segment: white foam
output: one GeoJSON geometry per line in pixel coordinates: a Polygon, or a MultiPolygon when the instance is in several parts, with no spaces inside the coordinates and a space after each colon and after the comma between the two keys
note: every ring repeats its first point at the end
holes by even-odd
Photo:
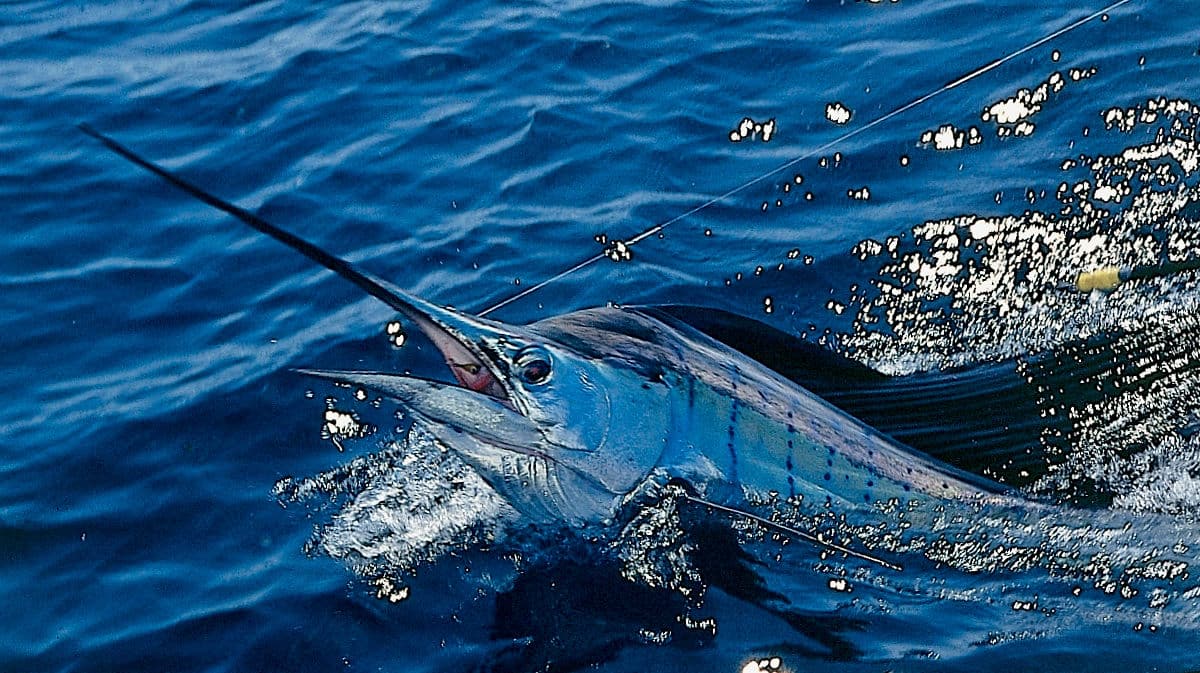
{"type": "Polygon", "coordinates": [[[983,218],[978,218],[968,226],[971,239],[982,241],[992,235],[997,230],[997,224],[995,221],[983,218]]]}
{"type": "Polygon", "coordinates": [[[770,142],[776,131],[776,122],[773,117],[765,122],[760,123],[749,117],[744,117],[735,129],[731,130],[728,135],[730,142],[738,143],[744,140],[758,138],[763,142],[770,142]]]}
{"type": "MultiPolygon", "coordinates": [[[[311,543],[312,547],[350,564],[358,572],[373,579],[392,578],[453,551],[465,549],[482,540],[497,541],[516,515],[511,507],[453,453],[439,448],[431,437],[416,428],[410,434],[332,470],[301,480],[282,479],[276,486],[276,494],[283,500],[294,502],[310,501],[337,506],[326,524],[317,530],[311,543]]],[[[397,601],[408,597],[407,589],[398,582],[390,579],[377,586],[381,598],[397,601]]]]}
{"type": "Polygon", "coordinates": [[[843,125],[849,122],[852,117],[852,111],[840,102],[833,102],[826,105],[825,110],[825,118],[834,124],[843,125]]]}
{"type": "MultiPolygon", "coordinates": [[[[1068,80],[1060,72],[1054,71],[1045,80],[1032,87],[1018,89],[1013,95],[994,102],[985,107],[981,113],[982,121],[995,124],[997,137],[1019,137],[1032,135],[1036,127],[1032,121],[1033,117],[1042,111],[1053,95],[1059,93],[1066,85],[1068,80]]],[[[1078,82],[1095,74],[1096,68],[1070,70],[1069,81],[1078,82]]]]}
{"type": "Polygon", "coordinates": [[[972,126],[966,129],[960,129],[951,124],[941,125],[936,131],[927,130],[920,136],[920,143],[927,145],[932,145],[936,150],[943,151],[960,149],[967,145],[975,145],[981,143],[982,137],[977,127],[972,126]]]}

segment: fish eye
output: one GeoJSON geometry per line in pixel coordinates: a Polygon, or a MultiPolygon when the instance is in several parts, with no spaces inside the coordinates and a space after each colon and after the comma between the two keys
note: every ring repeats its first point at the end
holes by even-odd
{"type": "Polygon", "coordinates": [[[552,369],[549,354],[539,348],[531,348],[521,353],[514,359],[520,379],[528,384],[539,385],[546,382],[552,373],[552,369]]]}

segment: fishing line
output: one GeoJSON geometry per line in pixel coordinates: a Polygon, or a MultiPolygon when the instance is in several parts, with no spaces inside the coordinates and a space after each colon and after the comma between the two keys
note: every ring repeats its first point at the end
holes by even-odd
{"type": "MultiPolygon", "coordinates": [[[[930,100],[1084,25],[1131,1],[1127,0],[1116,0],[1103,8],[1052,32],[1004,56],[980,67],[875,119],[864,125],[805,152],[768,171],[753,178],[678,215],[651,227],[625,241],[613,241],[613,246],[620,242],[627,248],[635,245],[674,224],[712,206],[788,169],[797,164],[830,149],[930,100]]],[[[605,250],[482,310],[476,315],[483,316],[527,296],[608,256],[605,250]]]]}
{"type": "Polygon", "coordinates": [[[726,513],[748,519],[767,527],[801,539],[829,550],[862,560],[877,564],[885,568],[897,571],[903,571],[903,567],[899,565],[835,543],[826,541],[817,536],[807,532],[775,522],[749,512],[726,506],[685,493],[682,497],[692,502],[726,513]]]}

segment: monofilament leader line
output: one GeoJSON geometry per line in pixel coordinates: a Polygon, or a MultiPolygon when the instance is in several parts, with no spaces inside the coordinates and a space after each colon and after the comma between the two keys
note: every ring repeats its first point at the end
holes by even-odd
{"type": "MultiPolygon", "coordinates": [[[[628,249],[649,237],[658,234],[669,226],[727,199],[750,187],[776,175],[799,163],[836,146],[930,100],[1096,19],[1133,0],[1117,0],[1024,46],[974,70],[879,117],[862,126],[795,157],[767,172],[759,175],[672,218],[648,228],[630,239],[620,242],[628,249]]],[[[606,257],[608,251],[598,253],[479,312],[478,315],[483,316],[529,295],[606,257]]]]}
{"type": "Polygon", "coordinates": [[[685,499],[703,506],[735,516],[744,518],[755,522],[763,526],[806,541],[826,550],[873,563],[894,571],[903,571],[903,566],[871,555],[865,552],[857,551],[807,532],[765,518],[752,513],[720,504],[690,495],[683,495],[685,499]]]}

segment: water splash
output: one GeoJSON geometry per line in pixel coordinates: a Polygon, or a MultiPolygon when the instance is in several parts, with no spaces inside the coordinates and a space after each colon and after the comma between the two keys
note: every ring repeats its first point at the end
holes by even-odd
{"type": "Polygon", "coordinates": [[[360,576],[398,578],[451,553],[503,539],[510,523],[516,519],[515,511],[457,456],[436,444],[432,437],[415,427],[410,433],[390,439],[380,450],[354,459],[334,469],[303,479],[288,477],[277,482],[273,491],[282,504],[304,503],[337,507],[326,522],[317,528],[307,546],[308,553],[319,553],[344,561],[360,576]]]}

